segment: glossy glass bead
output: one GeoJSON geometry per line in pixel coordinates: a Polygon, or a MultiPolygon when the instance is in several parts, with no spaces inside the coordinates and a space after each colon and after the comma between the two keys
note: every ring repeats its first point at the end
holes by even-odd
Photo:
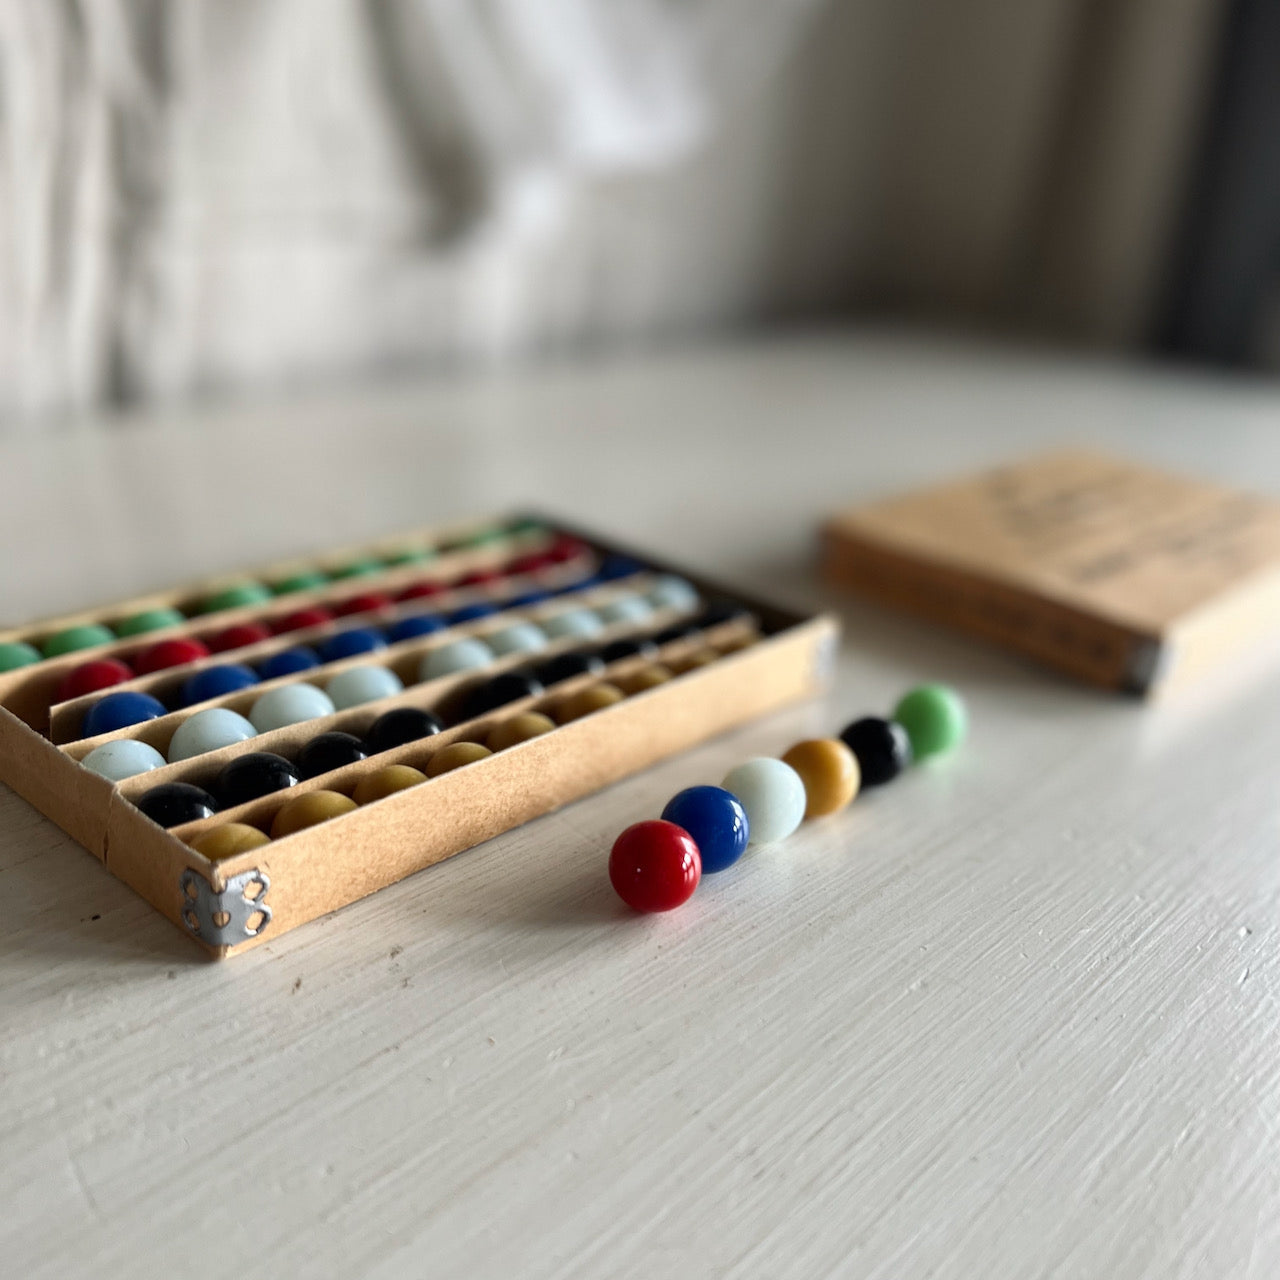
{"type": "Polygon", "coordinates": [[[303,569],[289,575],[273,583],[272,590],[277,596],[319,588],[329,581],[328,575],[319,569],[303,569]]]}
{"type": "Polygon", "coordinates": [[[365,805],[426,781],[426,775],[417,769],[403,764],[388,765],[363,776],[356,784],[352,793],[352,798],[356,805],[365,805]]]}
{"type": "Polygon", "coordinates": [[[546,602],[550,597],[549,593],[538,590],[521,593],[504,601],[504,607],[509,609],[526,608],[546,602]]]}
{"type": "Polygon", "coordinates": [[[276,620],[272,623],[275,634],[284,634],[294,631],[322,626],[334,620],[334,614],[330,609],[317,605],[294,611],[276,620]]]}
{"type": "Polygon", "coordinates": [[[432,736],[442,731],[445,726],[439,717],[430,712],[413,707],[397,707],[385,712],[377,718],[369,728],[366,739],[370,754],[378,754],[408,743],[432,736]]]}
{"type": "Polygon", "coordinates": [[[516,715],[496,726],[487,736],[486,744],[491,751],[496,752],[507,749],[522,742],[549,732],[555,728],[554,720],[542,713],[530,711],[516,715]]]}
{"type": "Polygon", "coordinates": [[[226,664],[206,668],[190,676],[182,685],[180,696],[182,706],[188,706],[227,695],[260,683],[258,674],[243,664],[226,664]]]}
{"type": "Polygon", "coordinates": [[[391,607],[393,601],[389,595],[379,592],[367,592],[350,597],[334,606],[334,611],[337,616],[342,617],[378,611],[391,607]]]}
{"type": "Polygon", "coordinates": [[[88,753],[81,762],[87,769],[111,781],[116,782],[159,768],[166,762],[158,750],[146,743],[131,739],[119,739],[98,746],[88,753]]]}
{"type": "Polygon", "coordinates": [[[133,678],[134,673],[126,663],[114,658],[103,658],[86,663],[73,669],[59,684],[55,701],[63,702],[108,688],[133,678]]]}
{"type": "Polygon", "coordinates": [[[540,619],[540,624],[547,635],[553,639],[571,638],[591,639],[601,634],[605,629],[605,625],[594,611],[584,608],[568,610],[540,619]]]}
{"type": "Polygon", "coordinates": [[[627,625],[639,625],[645,623],[652,617],[654,610],[652,604],[643,596],[637,594],[622,596],[599,607],[596,611],[597,615],[606,626],[627,625]]]}
{"type": "Polygon", "coordinates": [[[590,674],[594,675],[603,674],[606,665],[600,654],[593,651],[582,651],[559,654],[537,665],[534,669],[535,676],[547,687],[581,675],[590,674]]]}
{"type": "Polygon", "coordinates": [[[657,646],[664,646],[679,640],[692,638],[701,634],[700,629],[696,624],[689,622],[675,624],[656,633],[652,638],[657,646]]]}
{"type": "Polygon", "coordinates": [[[545,691],[541,682],[531,672],[515,670],[503,673],[481,685],[467,691],[462,701],[461,719],[467,720],[479,717],[510,703],[527,697],[538,696],[545,691]]]}
{"type": "Polygon", "coordinates": [[[591,553],[591,547],[584,541],[572,535],[564,534],[558,534],[544,553],[548,559],[555,563],[565,563],[591,553]]]}
{"type": "Polygon", "coordinates": [[[271,638],[273,633],[269,627],[260,622],[252,622],[238,624],[220,631],[206,641],[213,654],[237,649],[260,643],[271,638]]]}
{"type": "Polygon", "coordinates": [[[633,671],[615,678],[614,683],[630,696],[652,689],[673,679],[675,674],[669,667],[660,663],[652,663],[633,671]]]}
{"type": "Polygon", "coordinates": [[[882,785],[894,779],[910,765],[913,759],[911,743],[905,729],[894,721],[876,717],[863,717],[851,723],[842,730],[840,737],[858,759],[862,786],[867,787],[882,785]]]}
{"type": "Polygon", "coordinates": [[[459,625],[495,615],[498,611],[497,607],[490,603],[477,602],[455,610],[449,616],[450,625],[459,625]]]}
{"type": "Polygon", "coordinates": [[[544,631],[534,623],[525,621],[517,621],[484,635],[483,639],[499,657],[514,653],[532,653],[539,652],[547,647],[549,641],[544,631]]]}
{"type": "Polygon", "coordinates": [[[193,637],[183,637],[163,640],[142,651],[134,660],[134,666],[140,676],[198,661],[210,656],[210,650],[203,642],[193,637]]]}
{"type": "Polygon", "coordinates": [[[486,758],[493,754],[490,749],[477,743],[465,742],[458,742],[445,747],[435,753],[426,764],[425,773],[430,778],[435,778],[453,770],[486,758]]]}
{"type": "Polygon", "coordinates": [[[258,663],[257,670],[261,680],[270,680],[312,669],[320,665],[320,657],[312,648],[305,646],[299,646],[279,652],[258,663]]]}
{"type": "Polygon", "coordinates": [[[195,713],[179,725],[171,737],[167,753],[170,763],[199,756],[256,736],[257,730],[247,718],[228,708],[209,708],[195,713]]]}
{"type": "Polygon", "coordinates": [[[967,732],[967,710],[959,694],[949,687],[939,684],[926,684],[914,688],[901,699],[894,710],[893,719],[904,728],[911,742],[913,755],[916,761],[951,750],[962,742],[967,732]]]}
{"type": "Polygon", "coordinates": [[[604,646],[600,652],[603,659],[607,664],[619,661],[630,657],[642,656],[649,659],[657,658],[658,647],[651,639],[643,638],[626,638],[615,640],[604,646]]]}
{"type": "Polygon", "coordinates": [[[263,846],[269,843],[269,837],[259,829],[244,823],[229,822],[221,824],[197,835],[189,842],[192,848],[211,861],[220,861],[263,846]]]}
{"type": "Polygon", "coordinates": [[[116,638],[114,632],[105,625],[98,623],[87,623],[70,627],[58,632],[46,639],[41,647],[44,657],[50,658],[92,647],[110,643],[116,638]]]}
{"type": "Polygon", "coordinates": [[[336,580],[367,576],[380,572],[385,567],[383,562],[380,558],[370,555],[356,557],[357,558],[332,570],[331,576],[336,580]]]}
{"type": "Polygon", "coordinates": [[[367,758],[368,752],[366,745],[358,736],[341,731],[331,731],[315,736],[297,752],[296,763],[301,779],[309,779],[367,758]]]}
{"type": "Polygon", "coordinates": [[[296,723],[331,715],[337,710],[328,694],[314,685],[301,683],[282,686],[264,692],[253,704],[248,717],[261,734],[296,723]]]}
{"type": "Polygon", "coordinates": [[[673,575],[663,575],[652,584],[646,594],[649,601],[655,609],[689,611],[697,608],[700,602],[700,597],[696,588],[684,579],[673,575]]]}
{"type": "Polygon", "coordinates": [[[447,625],[443,619],[434,614],[420,614],[400,619],[388,628],[387,637],[390,643],[400,643],[444,630],[447,625]]]}
{"type": "Polygon", "coordinates": [[[122,638],[134,636],[176,625],[180,625],[186,621],[185,615],[174,607],[154,607],[117,621],[114,625],[114,630],[117,636],[122,638]]]}
{"type": "Polygon", "coordinates": [[[374,652],[386,647],[386,637],[379,629],[363,627],[349,629],[324,639],[317,644],[317,650],[325,663],[333,662],[365,653],[374,652]]]}
{"type": "Polygon", "coordinates": [[[693,838],[700,852],[702,871],[708,874],[719,872],[734,864],[746,850],[750,834],[749,820],[745,809],[736,796],[721,787],[701,785],[685,789],[672,798],[662,811],[661,818],[687,831],[693,838]]]}
{"type": "Polygon", "coordinates": [[[394,695],[403,691],[404,685],[398,675],[389,668],[371,665],[350,668],[335,675],[327,682],[326,689],[338,710],[343,710],[394,695]]]}
{"type": "Polygon", "coordinates": [[[806,795],[805,819],[810,820],[830,815],[844,809],[857,794],[860,782],[860,771],[856,757],[846,744],[837,739],[810,739],[796,743],[780,758],[800,776],[806,795]]]}
{"type": "Polygon", "coordinates": [[[301,780],[298,769],[293,763],[276,753],[257,751],[239,756],[227,763],[218,775],[213,789],[223,808],[230,808],[294,786],[301,780]]]}
{"type": "Polygon", "coordinates": [[[744,605],[734,600],[726,598],[717,598],[709,603],[698,616],[696,625],[705,630],[728,622],[748,619],[752,616],[750,610],[744,605]]]}
{"type": "Polygon", "coordinates": [[[168,711],[159,700],[146,693],[122,690],[107,694],[87,710],[82,721],[81,736],[85,738],[95,737],[165,715],[168,711]]]}
{"type": "Polygon", "coordinates": [[[622,690],[612,683],[602,682],[577,691],[569,695],[555,706],[553,713],[558,723],[563,725],[614,705],[624,700],[626,696],[622,690]]]}
{"type": "Polygon", "coordinates": [[[143,794],[137,802],[137,807],[149,818],[163,827],[168,828],[210,817],[218,811],[217,801],[205,790],[192,784],[173,782],[155,787],[143,794]]]}
{"type": "Polygon", "coordinates": [[[0,673],[11,671],[42,661],[42,655],[34,646],[21,641],[0,642],[0,673]]]}
{"type": "Polygon", "coordinates": [[[422,656],[419,669],[419,679],[428,681],[459,672],[487,667],[494,660],[495,654],[484,642],[474,637],[465,637],[436,647],[422,656]]]}
{"type": "Polygon", "coordinates": [[[247,581],[230,585],[210,594],[200,602],[199,612],[206,613],[222,611],[265,603],[273,597],[269,588],[258,582],[247,581]]]}
{"type": "Polygon", "coordinates": [[[287,801],[276,814],[271,827],[272,839],[279,839],[353,811],[357,808],[356,802],[349,797],[331,790],[317,790],[294,797],[287,801]]]}
{"type": "Polygon", "coordinates": [[[618,554],[610,554],[602,563],[598,572],[598,577],[603,581],[612,581],[632,576],[643,571],[645,567],[641,562],[629,556],[618,554]]]}
{"type": "Polygon", "coordinates": [[[410,585],[402,590],[396,597],[397,602],[408,602],[421,599],[429,599],[440,594],[446,590],[445,584],[437,580],[425,580],[410,585]]]}
{"type": "Polygon", "coordinates": [[[390,567],[400,567],[429,562],[437,557],[437,553],[433,548],[425,547],[404,547],[386,556],[386,564],[390,567]]]}
{"type": "Polygon", "coordinates": [[[507,532],[513,536],[528,536],[548,532],[544,521],[539,518],[530,516],[521,516],[513,519],[507,527],[507,532]]]}
{"type": "Polygon", "coordinates": [[[795,770],[778,759],[759,757],[747,761],[730,771],[723,780],[722,786],[738,798],[748,816],[751,844],[765,844],[781,840],[794,832],[803,820],[808,800],[803,782],[795,770]]]}
{"type": "Polygon", "coordinates": [[[670,822],[658,820],[638,822],[622,832],[613,845],[608,864],[610,881],[621,899],[634,910],[645,913],[663,912],[677,908],[690,898],[699,884],[702,872],[702,862],[698,846],[690,833],[670,822]]]}
{"type": "Polygon", "coordinates": [[[555,563],[539,552],[520,556],[511,560],[504,566],[504,570],[507,575],[514,577],[521,577],[540,572],[555,563]]]}

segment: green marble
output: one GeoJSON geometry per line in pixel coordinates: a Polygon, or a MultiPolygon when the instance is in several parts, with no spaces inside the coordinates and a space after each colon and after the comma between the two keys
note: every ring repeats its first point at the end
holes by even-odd
{"type": "Polygon", "coordinates": [[[396,567],[429,562],[437,557],[438,553],[433,548],[417,547],[403,549],[388,556],[385,563],[391,567],[396,567]]]}
{"type": "Polygon", "coordinates": [[[912,689],[897,704],[892,717],[906,730],[916,760],[948,751],[960,744],[967,734],[968,716],[964,702],[954,690],[942,684],[926,684],[912,689]]]}
{"type": "Polygon", "coordinates": [[[0,642],[0,673],[7,672],[39,662],[41,658],[40,652],[32,646],[24,642],[0,642]]]}
{"type": "Polygon", "coordinates": [[[378,558],[370,556],[360,558],[333,570],[331,575],[335,579],[344,579],[365,576],[379,572],[385,567],[384,562],[378,558]]]}
{"type": "Polygon", "coordinates": [[[329,575],[317,569],[299,571],[273,584],[272,589],[276,595],[280,595],[315,589],[324,585],[329,581],[329,575]]]}
{"type": "Polygon", "coordinates": [[[42,647],[44,657],[50,658],[88,648],[110,643],[116,638],[114,632],[104,624],[88,623],[68,628],[53,635],[46,639],[42,647]]]}
{"type": "Polygon", "coordinates": [[[114,625],[118,636],[125,637],[137,635],[167,627],[181,624],[186,620],[184,615],[176,609],[165,607],[155,607],[125,618],[114,625]]]}
{"type": "Polygon", "coordinates": [[[272,592],[260,582],[244,581],[227,587],[210,595],[201,602],[200,613],[210,613],[263,603],[272,599],[272,592]]]}

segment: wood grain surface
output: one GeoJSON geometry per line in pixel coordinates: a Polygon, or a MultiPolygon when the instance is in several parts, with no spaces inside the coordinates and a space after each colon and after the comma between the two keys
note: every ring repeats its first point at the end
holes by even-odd
{"type": "Polygon", "coordinates": [[[1280,392],[1271,387],[885,336],[842,334],[302,400],[219,406],[0,439],[0,609],[10,622],[438,519],[535,502],[791,603],[834,607],[847,628],[831,697],[755,723],[222,965],[205,962],[180,933],[11,792],[0,789],[0,1268],[2,1276],[745,1277],[1270,1277],[1280,1272],[1280,1015],[1277,962],[1280,897],[1280,673],[1273,662],[1235,671],[1148,708],[1078,687],[994,650],[840,598],[816,583],[812,543],[819,518],[846,504],[1050,445],[1087,443],[1280,494],[1280,392]],[[661,918],[631,917],[612,895],[604,869],[611,838],[680,788],[890,704],[920,678],[949,680],[970,700],[974,731],[967,747],[708,880],[686,909],[661,918]]]}

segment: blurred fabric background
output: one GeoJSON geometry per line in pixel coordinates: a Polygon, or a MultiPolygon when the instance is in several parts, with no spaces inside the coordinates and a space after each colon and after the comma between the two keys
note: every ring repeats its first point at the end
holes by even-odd
{"type": "Polygon", "coordinates": [[[1280,13],[1276,0],[0,0],[0,424],[50,422],[66,412],[207,393],[318,384],[423,369],[721,334],[736,327],[888,316],[1127,352],[1163,351],[1236,364],[1280,365],[1280,13]]]}

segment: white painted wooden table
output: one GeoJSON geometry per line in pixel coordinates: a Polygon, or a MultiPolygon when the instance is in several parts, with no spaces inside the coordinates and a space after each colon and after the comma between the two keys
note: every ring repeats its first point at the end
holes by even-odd
{"type": "Polygon", "coordinates": [[[223,965],[205,963],[179,933],[16,797],[0,788],[0,1274],[7,1276],[453,1276],[1271,1277],[1280,1274],[1280,714],[1280,674],[1225,681],[1172,705],[1146,708],[1081,690],[984,647],[831,597],[811,577],[814,523],[833,506],[1052,443],[1085,440],[1280,493],[1280,392],[1257,385],[1007,356],[919,342],[849,336],[394,390],[362,399],[234,408],[0,440],[0,603],[16,619],[418,523],[533,500],[783,598],[834,607],[847,625],[838,685],[829,699],[758,723],[223,965]],[[877,708],[926,675],[956,683],[972,703],[970,746],[708,882],[686,909],[663,918],[632,918],[614,901],[603,870],[611,837],[681,787],[877,708]]]}

